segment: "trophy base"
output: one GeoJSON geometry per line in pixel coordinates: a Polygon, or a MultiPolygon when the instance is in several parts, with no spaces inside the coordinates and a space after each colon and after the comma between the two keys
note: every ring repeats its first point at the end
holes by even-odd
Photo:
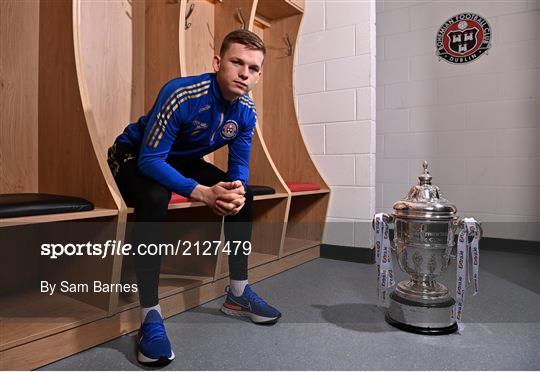
{"type": "Polygon", "coordinates": [[[394,320],[390,317],[388,312],[385,317],[386,322],[395,327],[401,330],[412,333],[426,335],[445,335],[452,334],[458,330],[457,322],[450,326],[438,328],[422,327],[410,325],[405,323],[401,323],[394,320]]]}
{"type": "Polygon", "coordinates": [[[452,309],[455,303],[454,299],[450,297],[441,302],[431,303],[418,302],[405,299],[397,295],[394,291],[390,296],[390,306],[386,315],[385,320],[391,325],[399,329],[409,332],[427,335],[444,335],[453,333],[457,331],[458,327],[456,322],[452,321],[451,317],[452,309]]]}

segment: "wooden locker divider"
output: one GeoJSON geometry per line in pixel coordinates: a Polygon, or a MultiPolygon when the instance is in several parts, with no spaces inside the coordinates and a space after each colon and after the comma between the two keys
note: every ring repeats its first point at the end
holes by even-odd
{"type": "Polygon", "coordinates": [[[264,29],[263,33],[267,51],[267,56],[264,68],[264,88],[263,95],[264,115],[262,120],[264,124],[263,137],[270,154],[279,172],[285,181],[317,183],[324,192],[328,190],[327,184],[319,174],[312,160],[305,147],[298,123],[294,105],[293,88],[293,77],[294,47],[302,15],[298,14],[284,18],[269,19],[271,26],[264,29]],[[291,50],[289,50],[286,41],[288,37],[291,50]]]}
{"type": "Polygon", "coordinates": [[[257,107],[262,106],[261,133],[269,154],[284,181],[318,184],[320,190],[294,192],[287,189],[290,194],[290,201],[285,238],[280,253],[280,257],[298,252],[308,248],[318,246],[321,242],[329,200],[329,187],[318,171],[305,146],[295,110],[293,92],[293,70],[296,41],[302,17],[303,2],[297,1],[282,1],[278,7],[272,0],[259,0],[254,31],[264,39],[267,50],[262,84],[254,89],[254,96],[257,107]]]}
{"type": "Polygon", "coordinates": [[[37,125],[38,115],[38,62],[39,40],[39,4],[30,2],[23,2],[16,4],[3,1],[0,5],[0,13],[3,19],[0,25],[0,57],[2,68],[0,72],[0,100],[1,104],[0,115],[0,193],[36,192],[38,188],[38,129],[37,125]],[[18,22],[24,18],[27,22],[18,22]]]}
{"type": "Polygon", "coordinates": [[[77,74],[73,8],[71,2],[42,1],[38,3],[9,1],[1,4],[3,23],[1,40],[3,52],[6,45],[15,46],[9,49],[11,53],[2,53],[2,65],[8,66],[1,80],[8,76],[8,87],[1,86],[0,101],[12,109],[3,112],[0,124],[3,139],[11,144],[2,148],[0,158],[5,161],[9,179],[5,177],[3,164],[0,188],[2,193],[34,192],[70,195],[86,198],[97,207],[88,212],[51,214],[0,219],[0,245],[3,249],[0,292],[0,368],[7,369],[11,366],[3,361],[6,356],[24,346],[79,326],[104,319],[115,304],[114,296],[109,293],[87,291],[85,286],[92,288],[93,282],[114,283],[116,257],[63,256],[56,259],[40,255],[41,243],[85,243],[100,244],[118,238],[119,210],[122,201],[110,191],[116,188],[111,176],[102,172],[107,166],[105,158],[94,152],[100,141],[95,128],[89,122],[91,115],[84,103],[84,89],[77,74]],[[40,293],[40,283],[43,279],[57,285],[55,294],[40,293]],[[61,291],[61,280],[77,285],[79,291],[61,291]],[[21,39],[18,30],[28,39],[21,39]]]}
{"type": "Polygon", "coordinates": [[[284,245],[281,254],[282,256],[300,251],[312,247],[321,245],[324,228],[324,220],[321,221],[321,216],[325,216],[329,201],[329,193],[317,193],[315,194],[309,194],[298,196],[293,196],[291,202],[284,245]]]}
{"type": "Polygon", "coordinates": [[[179,39],[183,23],[180,10],[181,6],[179,1],[162,0],[153,0],[146,3],[145,12],[145,41],[144,45],[145,55],[145,113],[152,108],[161,87],[168,81],[181,75],[180,66],[180,41],[179,39]]]}

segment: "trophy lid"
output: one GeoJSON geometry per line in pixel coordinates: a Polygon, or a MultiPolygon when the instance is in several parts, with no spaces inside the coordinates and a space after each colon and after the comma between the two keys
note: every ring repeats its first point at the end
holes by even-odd
{"type": "Polygon", "coordinates": [[[450,219],[456,216],[457,208],[447,200],[439,196],[439,188],[431,183],[432,177],[427,170],[428,166],[428,161],[423,162],[424,173],[418,177],[419,183],[411,188],[405,198],[397,202],[393,206],[395,217],[417,218],[426,219],[450,219]]]}

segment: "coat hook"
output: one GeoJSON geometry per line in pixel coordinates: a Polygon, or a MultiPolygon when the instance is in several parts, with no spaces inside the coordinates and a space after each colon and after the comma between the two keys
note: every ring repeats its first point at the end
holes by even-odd
{"type": "MultiPolygon", "coordinates": [[[[132,0],[126,0],[127,4],[132,8],[133,8],[132,0]]],[[[132,15],[127,11],[125,11],[125,14],[129,17],[127,18],[132,19],[132,15]]]]}
{"type": "Polygon", "coordinates": [[[185,27],[186,31],[190,26],[191,28],[192,23],[188,23],[188,20],[189,18],[192,14],[194,10],[195,4],[192,3],[189,8],[185,17],[185,27]]]}
{"type": "Polygon", "coordinates": [[[287,47],[287,56],[291,56],[292,54],[292,44],[289,37],[288,33],[287,33],[284,39],[285,43],[287,47]]]}
{"type": "Polygon", "coordinates": [[[237,8],[237,14],[240,20],[242,26],[241,27],[242,29],[246,29],[246,25],[244,17],[243,18],[241,7],[237,8]]]}

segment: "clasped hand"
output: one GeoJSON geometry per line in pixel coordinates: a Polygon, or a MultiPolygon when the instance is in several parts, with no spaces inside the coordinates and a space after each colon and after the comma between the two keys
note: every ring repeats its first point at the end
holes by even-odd
{"type": "Polygon", "coordinates": [[[245,203],[245,190],[242,183],[237,180],[236,181],[226,182],[220,182],[210,187],[199,185],[198,184],[191,195],[191,198],[203,202],[211,208],[213,212],[220,216],[235,215],[241,210],[245,203]]]}
{"type": "Polygon", "coordinates": [[[231,215],[237,215],[245,203],[245,191],[241,181],[233,181],[231,182],[220,182],[212,187],[215,197],[215,201],[210,206],[215,213],[222,216],[231,215]]]}

